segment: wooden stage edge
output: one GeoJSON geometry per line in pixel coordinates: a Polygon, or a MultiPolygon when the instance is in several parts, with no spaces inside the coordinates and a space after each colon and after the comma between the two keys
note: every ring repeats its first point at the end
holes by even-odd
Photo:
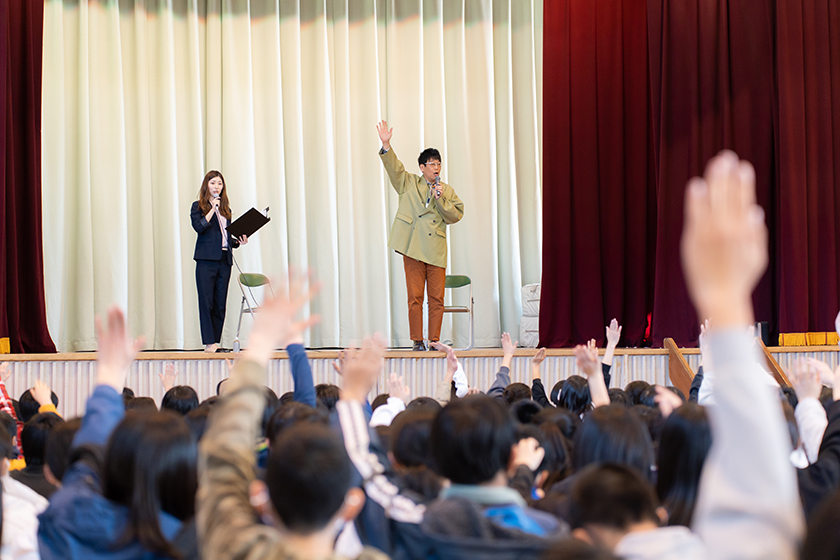
{"type": "MultiPolygon", "coordinates": [[[[230,353],[207,354],[201,351],[145,351],[138,353],[137,360],[173,361],[182,360],[215,360],[234,359],[238,354],[230,353]]],[[[35,361],[39,362],[62,361],[95,361],[95,352],[79,352],[73,353],[39,354],[0,354],[0,362],[22,362],[35,361]]],[[[840,345],[827,345],[825,346],[773,347],[767,348],[771,353],[840,352],[840,345]]],[[[404,359],[408,358],[425,359],[437,357],[443,358],[444,354],[436,351],[424,352],[397,349],[386,351],[385,358],[404,359]]],[[[615,356],[668,356],[668,350],[664,348],[637,348],[625,349],[619,348],[615,350],[615,356]]],[[[467,351],[456,351],[457,355],[464,358],[500,358],[504,355],[500,348],[486,348],[467,351]]],[[[310,359],[329,360],[338,359],[338,350],[328,350],[308,349],[307,353],[310,359]]],[[[573,348],[563,349],[547,349],[546,357],[573,357],[573,348]]],[[[515,357],[529,357],[535,355],[536,349],[520,349],[515,352],[515,357]]],[[[699,355],[699,348],[685,348],[680,351],[685,355],[699,355]]],[[[279,351],[274,354],[273,359],[287,359],[287,354],[283,351],[279,351]]],[[[603,355],[603,348],[599,351],[603,355]]]]}

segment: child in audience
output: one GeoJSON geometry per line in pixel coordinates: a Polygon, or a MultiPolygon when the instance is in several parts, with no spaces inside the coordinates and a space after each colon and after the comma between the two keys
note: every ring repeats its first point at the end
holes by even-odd
{"type": "Polygon", "coordinates": [[[24,468],[10,473],[10,477],[34,490],[42,496],[49,499],[57,487],[46,478],[44,471],[44,459],[47,440],[50,432],[59,424],[63,423],[62,419],[54,413],[39,413],[24,424],[21,439],[21,446],[26,464],[24,468]]]}
{"type": "Polygon", "coordinates": [[[196,446],[182,417],[170,412],[126,415],[121,394],[127,372],[140,345],[127,338],[125,320],[121,310],[113,308],[108,312],[107,325],[103,328],[98,323],[97,379],[96,388],[87,405],[85,416],[72,444],[75,461],[66,470],[62,479],[62,486],[52,497],[49,507],[40,517],[38,536],[41,557],[52,560],[112,558],[132,559],[179,558],[183,555],[172,543],[182,529],[182,523],[193,515],[196,486],[196,446]]]}
{"type": "Polygon", "coordinates": [[[39,556],[37,542],[38,516],[47,506],[47,500],[25,485],[9,477],[9,461],[14,449],[11,436],[4,430],[0,430],[0,513],[0,555],[3,559],[38,560],[39,556]]]}

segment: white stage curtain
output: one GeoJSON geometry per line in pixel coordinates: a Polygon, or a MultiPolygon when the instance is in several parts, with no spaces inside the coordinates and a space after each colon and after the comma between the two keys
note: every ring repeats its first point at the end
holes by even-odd
{"type": "MultiPolygon", "coordinates": [[[[145,335],[149,349],[201,348],[192,255],[196,236],[187,217],[206,170],[219,169],[225,176],[234,216],[252,207],[270,207],[271,222],[235,254],[242,269],[281,276],[291,269],[311,269],[324,286],[310,308],[322,318],[305,343],[313,347],[342,347],[373,332],[384,333],[395,347],[410,345],[402,257],[387,249],[387,236],[398,202],[380,163],[375,123],[384,117],[394,129],[393,147],[408,169],[417,171],[417,154],[428,145],[439,148],[443,158],[442,176],[465,202],[465,218],[449,229],[450,274],[468,274],[474,281],[477,346],[498,346],[500,330],[518,333],[521,285],[539,281],[541,253],[542,0],[46,0],[44,28],[42,164],[46,293],[49,329],[61,352],[95,348],[94,317],[115,302],[127,309],[132,334],[145,335]]],[[[240,296],[233,270],[222,345],[230,347],[236,327],[240,296]]],[[[466,344],[466,318],[445,319],[442,338],[466,344]]],[[[244,318],[245,335],[252,320],[244,318]]]]}

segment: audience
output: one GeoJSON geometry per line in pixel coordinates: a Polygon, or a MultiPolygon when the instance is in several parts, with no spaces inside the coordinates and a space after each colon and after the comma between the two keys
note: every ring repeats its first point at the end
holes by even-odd
{"type": "Polygon", "coordinates": [[[392,558],[611,560],[837,558],[840,540],[833,536],[840,513],[840,373],[817,361],[802,362],[789,372],[792,388],[783,392],[756,360],[747,327],[753,320],[751,293],[767,266],[767,232],[756,204],[753,169],[729,152],[712,159],[704,177],[688,184],[682,249],[685,284],[700,317],[715,317],[701,326],[701,366],[687,398],[677,389],[634,380],[622,388],[610,388],[614,354],[623,329],[614,318],[606,328],[603,357],[594,340],[573,349],[579,373],[557,383],[547,397],[542,378],[545,348],[529,359],[531,385],[510,381],[518,343],[502,333],[503,362],[485,396],[478,393],[451,347],[433,344],[446,358],[446,374],[432,396],[412,396],[402,377],[391,373],[386,392],[367,402],[382,375],[383,341],[374,336],[360,348],[342,352],[335,366],[342,385],[315,384],[302,339],[316,318],[295,319],[315,293],[296,279],[285,296],[269,296],[256,316],[248,347],[216,390],[221,395],[200,403],[194,388],[176,384],[177,372],[171,363],[161,375],[165,393],[159,413],[153,400],[124,387],[126,374],[140,345],[128,340],[123,313],[113,308],[98,333],[96,384],[83,418],[64,422],[57,414],[58,397],[40,380],[21,395],[18,417],[5,390],[7,367],[0,366],[2,558],[123,559],[392,558]],[[279,398],[266,384],[268,365],[276,348],[286,348],[294,390],[279,398]],[[15,457],[17,437],[26,466],[9,476],[9,459],[15,457]]]}

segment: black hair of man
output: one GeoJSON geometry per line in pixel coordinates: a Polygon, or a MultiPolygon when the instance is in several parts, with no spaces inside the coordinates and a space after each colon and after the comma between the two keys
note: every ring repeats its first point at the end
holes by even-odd
{"type": "Polygon", "coordinates": [[[418,161],[418,165],[424,165],[431,161],[442,162],[440,153],[437,149],[433,148],[427,148],[419,154],[418,161]]]}
{"type": "Polygon", "coordinates": [[[451,402],[440,411],[433,422],[431,436],[431,446],[437,472],[454,483],[476,485],[491,481],[499,472],[503,472],[508,468],[513,445],[517,442],[514,426],[505,406],[496,399],[483,395],[477,395],[451,402]]]}
{"type": "MultiPolygon", "coordinates": [[[[28,388],[21,396],[19,400],[20,413],[18,417],[21,422],[25,423],[34,416],[38,414],[38,410],[41,406],[33,397],[30,390],[28,388]]],[[[59,400],[55,392],[51,392],[51,400],[54,406],[58,407],[59,400]]]]}
{"type": "Polygon", "coordinates": [[[197,393],[192,387],[181,385],[173,387],[166,392],[161,402],[161,410],[170,410],[184,416],[199,406],[199,401],[197,393]]]}
{"type": "Polygon", "coordinates": [[[4,411],[0,411],[0,428],[5,428],[5,432],[6,430],[12,438],[16,437],[17,433],[17,424],[14,418],[8,413],[4,411]]]}
{"type": "Polygon", "coordinates": [[[47,438],[45,450],[45,462],[54,477],[59,481],[61,481],[70,462],[71,452],[71,445],[76,433],[81,428],[81,418],[73,418],[57,425],[51,430],[47,438]]]}
{"type": "Polygon", "coordinates": [[[626,530],[635,524],[646,522],[660,523],[657,511],[659,504],[655,493],[650,483],[634,470],[622,465],[604,464],[590,466],[579,473],[573,485],[571,493],[569,521],[573,529],[600,526],[618,530],[626,530]]]}
{"type": "Polygon", "coordinates": [[[293,426],[280,435],[269,456],[266,474],[266,481],[272,503],[280,519],[288,530],[298,535],[308,535],[323,529],[337,514],[351,485],[352,467],[342,439],[327,426],[309,423],[301,423],[293,426]]]}
{"type": "Polygon", "coordinates": [[[21,449],[27,466],[42,466],[44,462],[45,451],[47,439],[50,432],[55,426],[64,421],[55,413],[48,412],[38,414],[25,423],[21,433],[21,449]]]}

